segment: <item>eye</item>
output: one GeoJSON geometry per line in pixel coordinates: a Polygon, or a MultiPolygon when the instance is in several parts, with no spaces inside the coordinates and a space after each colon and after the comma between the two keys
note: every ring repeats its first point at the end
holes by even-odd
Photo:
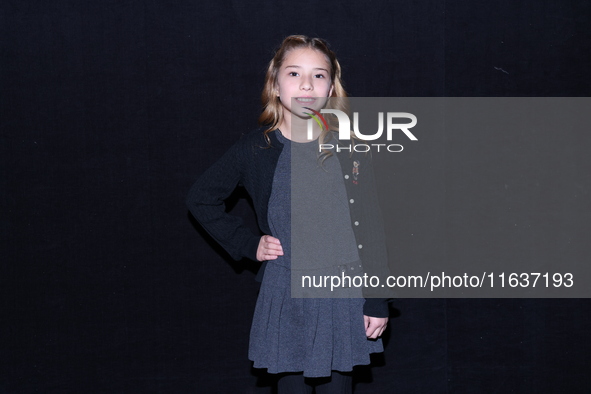
{"type": "Polygon", "coordinates": [[[288,75],[291,76],[295,76],[293,77],[300,75],[296,72],[294,71],[290,71],[288,75]]]}
{"type": "Polygon", "coordinates": [[[315,78],[326,78],[324,74],[317,74],[316,73],[315,78]]]}

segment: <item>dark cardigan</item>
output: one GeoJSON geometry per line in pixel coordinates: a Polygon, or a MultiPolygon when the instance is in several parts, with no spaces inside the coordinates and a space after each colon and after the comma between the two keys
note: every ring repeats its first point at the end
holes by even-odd
{"type": "MultiPolygon", "coordinates": [[[[277,138],[274,130],[268,134],[271,142],[270,147],[264,137],[264,128],[260,128],[244,136],[235,144],[195,182],[190,191],[187,200],[189,210],[209,234],[237,261],[245,257],[256,261],[256,254],[260,238],[244,225],[241,218],[227,213],[224,202],[239,184],[245,187],[253,201],[259,227],[264,234],[270,234],[267,217],[268,203],[272,187],[275,168],[283,146],[277,138]]],[[[382,281],[387,274],[387,256],[382,221],[379,209],[369,154],[343,151],[337,154],[343,172],[348,198],[350,202],[351,222],[358,245],[362,245],[359,250],[361,260],[365,271],[370,275],[379,275],[382,281]],[[360,169],[358,174],[353,173],[354,164],[360,169]]],[[[363,314],[374,317],[388,317],[387,298],[366,298],[363,314]]],[[[265,261],[257,277],[261,279],[266,265],[265,261]]],[[[364,289],[364,294],[375,297],[371,289],[364,289]]]]}

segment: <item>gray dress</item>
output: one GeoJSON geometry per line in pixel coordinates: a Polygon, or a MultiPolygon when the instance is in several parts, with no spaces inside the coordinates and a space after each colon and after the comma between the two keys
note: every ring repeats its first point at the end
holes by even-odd
{"type": "Polygon", "coordinates": [[[359,266],[360,262],[351,225],[346,193],[339,161],[333,155],[321,163],[317,158],[318,142],[298,143],[289,141],[278,132],[277,136],[284,146],[275,171],[272,191],[269,202],[268,217],[272,235],[281,241],[285,255],[268,262],[264,275],[254,314],[250,338],[249,358],[254,361],[255,368],[267,368],[269,373],[294,372],[303,372],[305,377],[319,377],[330,376],[332,370],[348,372],[356,365],[366,365],[370,363],[369,354],[383,351],[382,340],[367,340],[365,333],[363,315],[363,305],[365,301],[357,289],[349,289],[356,298],[291,298],[291,272],[307,272],[340,273],[338,266],[359,266]]]}

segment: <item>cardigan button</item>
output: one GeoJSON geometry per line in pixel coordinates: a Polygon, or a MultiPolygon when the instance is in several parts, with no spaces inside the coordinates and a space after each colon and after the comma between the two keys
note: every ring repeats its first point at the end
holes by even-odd
{"type": "Polygon", "coordinates": [[[359,244],[358,247],[360,249],[362,249],[363,245],[361,244],[359,244]]]}
{"type": "Polygon", "coordinates": [[[349,179],[349,175],[345,174],[347,175],[344,175],[345,180],[346,179],[349,179]]]}
{"type": "Polygon", "coordinates": [[[349,201],[352,205],[354,203],[354,199],[350,199],[349,201]]]}
{"type": "Polygon", "coordinates": [[[354,224],[355,226],[359,226],[359,221],[355,221],[354,224]]]}

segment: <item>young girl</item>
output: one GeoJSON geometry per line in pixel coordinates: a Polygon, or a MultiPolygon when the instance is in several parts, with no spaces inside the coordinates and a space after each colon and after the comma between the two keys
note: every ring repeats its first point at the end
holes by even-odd
{"type": "Polygon", "coordinates": [[[324,107],[329,98],[345,98],[346,94],[341,82],[341,69],[335,55],[323,40],[299,35],[287,37],[269,64],[262,96],[264,109],[259,121],[263,127],[244,136],[220,159],[199,178],[190,191],[187,203],[194,216],[234,259],[248,258],[263,262],[258,276],[262,281],[251,330],[249,356],[256,368],[266,368],[269,373],[279,374],[278,393],[311,392],[314,386],[317,393],[352,393],[352,371],[354,366],[370,364],[369,354],[383,351],[380,337],[386,328],[388,312],[386,300],[377,298],[291,298],[291,275],[296,269],[295,255],[305,263],[297,266],[338,273],[356,269],[367,261],[385,261],[384,240],[366,224],[380,222],[376,200],[365,201],[360,189],[373,186],[368,155],[351,152],[340,153],[320,150],[319,143],[337,143],[333,133],[321,122],[312,122],[312,137],[308,133],[310,115],[324,107]],[[226,213],[224,201],[240,183],[252,197],[262,235],[254,234],[242,224],[241,219],[226,213]]]}

